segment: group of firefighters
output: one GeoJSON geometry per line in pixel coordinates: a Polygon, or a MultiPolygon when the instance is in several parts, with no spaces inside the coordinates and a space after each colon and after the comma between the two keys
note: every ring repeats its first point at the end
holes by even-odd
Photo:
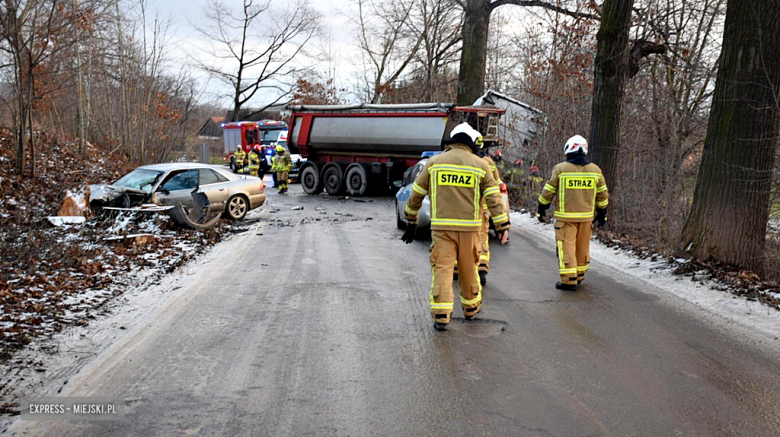
{"type": "MultiPolygon", "coordinates": [[[[241,145],[237,145],[235,153],[233,155],[238,173],[244,173],[247,168],[250,175],[263,179],[268,168],[262,149],[260,145],[256,145],[249,153],[245,153],[241,145]]],[[[274,181],[279,190],[280,195],[286,193],[288,189],[288,181],[289,173],[292,168],[292,161],[290,156],[282,145],[277,145],[270,170],[274,175],[274,181]]]]}
{"type": "MultiPolygon", "coordinates": [[[[501,199],[499,171],[493,159],[483,152],[482,135],[467,123],[461,123],[453,129],[443,153],[430,159],[415,180],[404,212],[408,226],[401,240],[408,244],[412,242],[416,233],[418,213],[425,196],[430,196],[432,241],[430,251],[432,283],[429,298],[430,309],[436,330],[446,330],[451,320],[454,307],[453,279],[459,282],[461,307],[465,318],[472,321],[480,311],[482,300],[482,287],[486,282],[490,259],[488,240],[489,222],[492,218],[499,241],[504,245],[508,240],[510,222],[508,213],[501,199]]],[[[575,291],[584,279],[589,265],[589,247],[593,222],[603,227],[607,220],[608,190],[601,169],[587,160],[588,144],[583,137],[576,135],[568,140],[564,147],[565,160],[553,168],[551,178],[545,183],[538,198],[537,219],[545,223],[546,212],[555,200],[555,224],[556,248],[560,280],[556,285],[557,289],[575,291]]]]}

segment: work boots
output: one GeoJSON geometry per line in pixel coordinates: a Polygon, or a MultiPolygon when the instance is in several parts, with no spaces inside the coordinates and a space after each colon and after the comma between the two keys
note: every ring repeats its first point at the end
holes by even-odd
{"type": "Polygon", "coordinates": [[[450,322],[450,314],[434,314],[434,328],[438,331],[446,331],[450,322]]]}
{"type": "Polygon", "coordinates": [[[576,291],[577,289],[577,284],[564,284],[560,282],[558,282],[555,287],[560,290],[572,291],[576,291]]]}

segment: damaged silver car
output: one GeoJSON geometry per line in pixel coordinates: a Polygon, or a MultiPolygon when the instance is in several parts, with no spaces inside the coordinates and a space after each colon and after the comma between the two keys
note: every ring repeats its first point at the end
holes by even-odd
{"type": "Polygon", "coordinates": [[[258,177],[237,175],[222,167],[193,163],[166,163],[139,167],[109,185],[90,185],[90,205],[96,208],[115,210],[165,210],[178,224],[198,228],[211,227],[217,222],[223,213],[233,220],[243,219],[250,210],[260,207],[265,201],[264,184],[258,177]]]}

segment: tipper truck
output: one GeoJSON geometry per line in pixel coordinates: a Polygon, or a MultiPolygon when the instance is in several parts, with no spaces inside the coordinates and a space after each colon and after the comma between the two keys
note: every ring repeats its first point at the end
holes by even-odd
{"type": "Polygon", "coordinates": [[[300,168],[300,178],[304,191],[309,194],[320,194],[323,189],[332,195],[339,195],[345,191],[354,196],[360,196],[369,191],[378,191],[392,189],[394,181],[402,179],[405,171],[415,165],[425,151],[438,151],[454,126],[466,120],[480,131],[487,146],[498,142],[498,120],[505,110],[490,106],[461,106],[439,103],[415,104],[314,105],[291,105],[286,108],[291,112],[288,142],[291,153],[299,153],[308,160],[300,168]]]}

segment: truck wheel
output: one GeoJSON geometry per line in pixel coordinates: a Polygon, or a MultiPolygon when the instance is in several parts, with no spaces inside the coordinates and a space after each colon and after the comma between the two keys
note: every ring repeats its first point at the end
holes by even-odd
{"type": "Polygon", "coordinates": [[[235,160],[235,158],[231,156],[230,161],[230,168],[233,173],[237,173],[237,166],[235,160]]]}
{"type": "Polygon", "coordinates": [[[307,194],[312,195],[317,195],[322,192],[323,188],[318,169],[313,165],[308,165],[301,171],[300,176],[300,180],[304,190],[307,194]]]}
{"type": "Polygon", "coordinates": [[[346,188],[348,193],[353,196],[362,196],[366,191],[368,184],[368,178],[364,167],[359,164],[352,164],[347,168],[346,177],[346,188]]]}
{"type": "Polygon", "coordinates": [[[325,168],[323,176],[325,189],[330,195],[339,195],[343,192],[344,186],[344,180],[340,165],[331,165],[325,168]]]}

